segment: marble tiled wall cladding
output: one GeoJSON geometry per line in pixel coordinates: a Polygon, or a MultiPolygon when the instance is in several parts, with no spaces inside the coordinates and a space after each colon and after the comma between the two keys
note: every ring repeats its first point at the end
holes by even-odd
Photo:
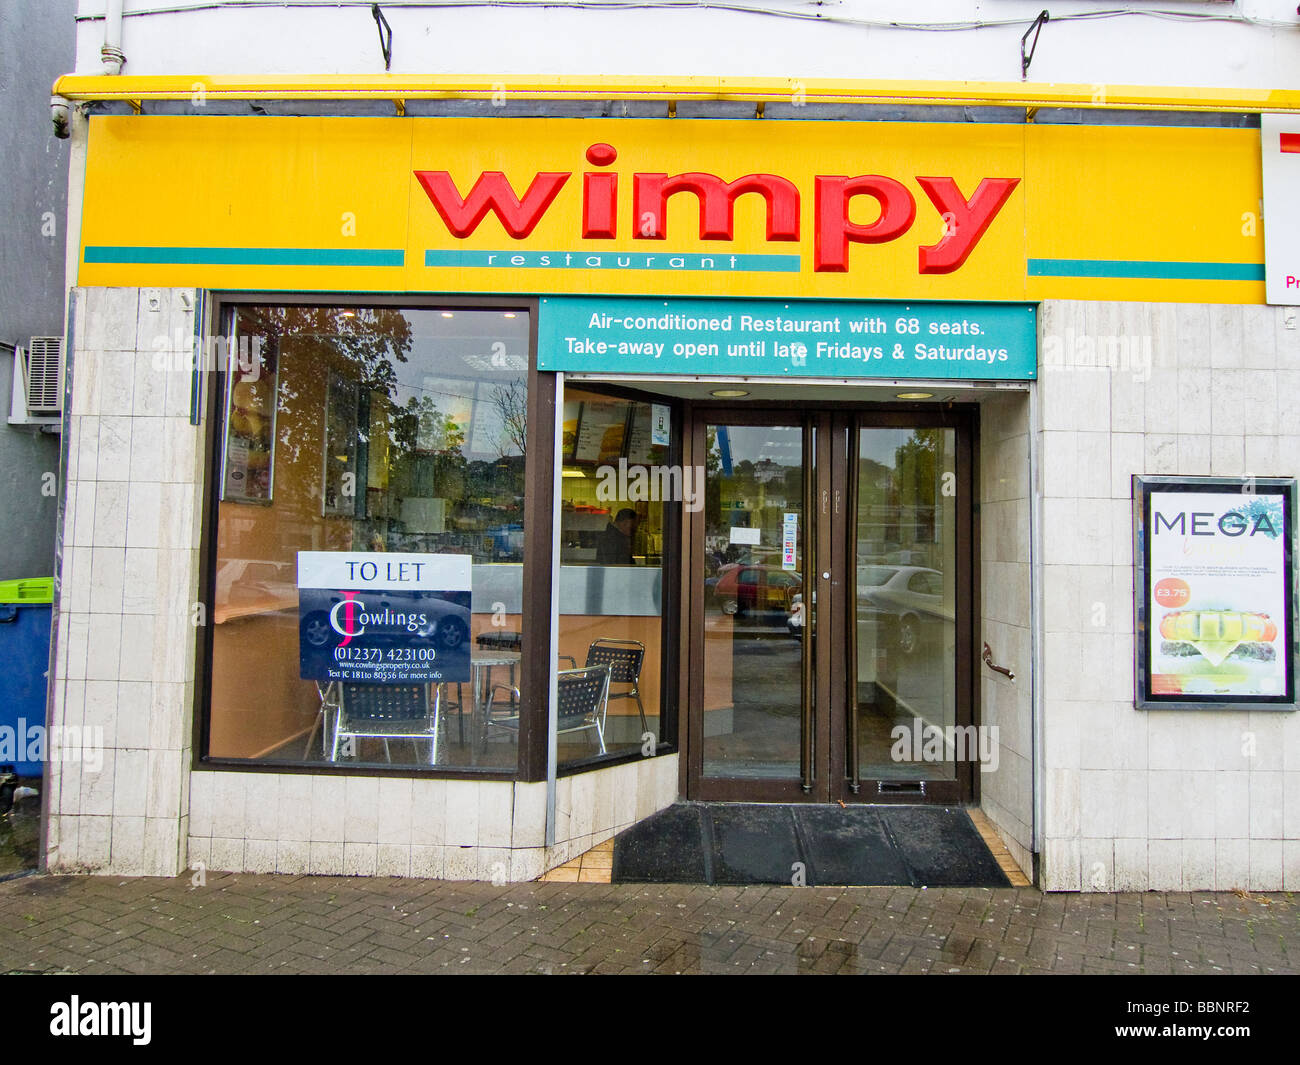
{"type": "Polygon", "coordinates": [[[546,849],[544,784],[191,770],[197,599],[206,426],[190,425],[191,377],[189,360],[196,292],[189,290],[79,289],[71,364],[72,397],[66,422],[68,459],[52,723],[102,737],[102,756],[49,765],[47,861],[51,872],[173,876],[201,862],[209,869],[519,880],[535,877],[672,802],[678,793],[676,756],[610,768],[559,781],[556,845],[546,849]]]}
{"type": "Polygon", "coordinates": [[[678,758],[674,755],[609,767],[557,781],[556,845],[545,847],[545,783],[360,776],[221,772],[197,772],[192,776],[188,849],[189,866],[216,870],[304,874],[403,876],[505,882],[533,879],[671,804],[677,797],[678,758]]]}
{"type": "Polygon", "coordinates": [[[1300,717],[1296,713],[1139,711],[1134,708],[1133,533],[1130,477],[1134,474],[1297,476],[1300,472],[1300,326],[1293,308],[1053,302],[1042,306],[1040,373],[1043,545],[1045,809],[1042,884],[1048,890],[1272,890],[1300,888],[1300,717]]]}
{"type": "Polygon", "coordinates": [[[203,429],[189,423],[191,383],[185,345],[193,332],[195,292],[175,290],[79,289],[70,363],[71,398],[65,421],[67,459],[52,725],[81,728],[86,737],[102,737],[102,759],[60,760],[49,765],[48,863],[51,870],[174,876],[183,866],[186,844],[194,669],[194,614],[200,533],[203,429]]]}

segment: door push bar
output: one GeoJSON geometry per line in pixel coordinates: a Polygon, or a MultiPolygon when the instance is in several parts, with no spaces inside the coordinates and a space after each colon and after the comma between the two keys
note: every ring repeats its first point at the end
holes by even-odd
{"type": "Polygon", "coordinates": [[[1016,675],[1008,668],[995,664],[992,658],[992,652],[990,646],[986,640],[983,645],[982,658],[983,662],[991,669],[1006,676],[1009,680],[1014,681],[1016,675]]]}

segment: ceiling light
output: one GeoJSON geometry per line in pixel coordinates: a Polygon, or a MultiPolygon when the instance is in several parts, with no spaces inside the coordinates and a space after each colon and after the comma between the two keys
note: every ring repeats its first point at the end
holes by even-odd
{"type": "Polygon", "coordinates": [[[512,319],[517,317],[516,312],[505,312],[503,316],[508,319],[512,319]]]}
{"type": "Polygon", "coordinates": [[[748,396],[749,392],[746,390],[729,388],[711,390],[710,395],[719,398],[738,398],[748,396]]]}
{"type": "Polygon", "coordinates": [[[454,312],[446,311],[441,312],[441,316],[449,319],[454,317],[454,312]]]}
{"type": "Polygon", "coordinates": [[[896,398],[902,400],[923,400],[933,398],[933,393],[916,391],[918,392],[911,392],[897,393],[896,398]]]}

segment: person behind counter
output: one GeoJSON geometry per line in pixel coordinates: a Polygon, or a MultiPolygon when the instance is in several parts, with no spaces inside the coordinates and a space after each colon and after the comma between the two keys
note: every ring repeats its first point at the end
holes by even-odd
{"type": "Polygon", "coordinates": [[[624,508],[618,512],[613,521],[609,523],[598,538],[596,552],[596,564],[601,565],[634,565],[632,539],[637,526],[637,515],[632,509],[624,508]]]}

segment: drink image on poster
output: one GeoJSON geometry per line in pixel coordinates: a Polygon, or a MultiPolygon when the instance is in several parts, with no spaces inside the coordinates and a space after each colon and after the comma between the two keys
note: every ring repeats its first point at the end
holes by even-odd
{"type": "Polygon", "coordinates": [[[303,679],[375,684],[444,683],[470,680],[471,556],[463,555],[370,552],[298,552],[300,675],[303,679]]]}
{"type": "Polygon", "coordinates": [[[1282,495],[1217,492],[1152,492],[1150,499],[1150,599],[1148,604],[1151,695],[1161,696],[1279,697],[1287,692],[1290,639],[1286,599],[1288,531],[1282,495]]]}

